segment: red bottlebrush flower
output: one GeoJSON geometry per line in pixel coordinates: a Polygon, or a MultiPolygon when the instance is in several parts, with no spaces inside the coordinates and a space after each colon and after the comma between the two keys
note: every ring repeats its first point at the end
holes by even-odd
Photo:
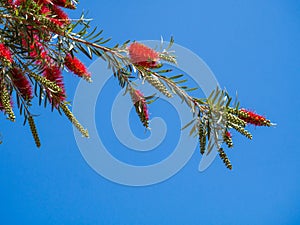
{"type": "Polygon", "coordinates": [[[91,75],[88,71],[86,67],[80,60],[75,57],[71,57],[73,56],[71,54],[67,54],[65,58],[65,62],[64,63],[67,68],[72,72],[80,77],[82,77],[88,81],[91,81],[91,75]]]}
{"type": "Polygon", "coordinates": [[[55,105],[57,105],[59,104],[59,100],[63,102],[66,98],[65,90],[64,85],[62,74],[60,68],[55,65],[54,65],[50,67],[46,67],[43,74],[45,78],[46,78],[51,81],[56,83],[62,90],[63,91],[59,93],[55,93],[48,91],[48,93],[49,95],[53,102],[51,102],[55,105]],[[53,94],[54,95],[59,98],[55,100],[52,98],[51,98],[53,94]]]}
{"type": "Polygon", "coordinates": [[[63,27],[63,23],[59,20],[55,18],[50,18],[48,19],[51,23],[51,27],[49,26],[50,29],[52,29],[50,30],[54,32],[53,28],[52,30],[54,24],[54,26],[58,26],[62,28],[63,27]]]}
{"type": "Polygon", "coordinates": [[[48,15],[52,12],[51,11],[47,5],[42,5],[40,12],[42,15],[48,15]]]}
{"type": "Polygon", "coordinates": [[[76,9],[76,5],[71,2],[73,1],[67,0],[52,0],[52,3],[55,5],[66,8],[72,9],[76,9]]]}
{"type": "Polygon", "coordinates": [[[135,98],[136,96],[135,100],[136,102],[140,101],[138,102],[142,102],[143,106],[143,111],[147,120],[149,120],[149,115],[147,105],[144,97],[142,93],[138,90],[136,90],[135,93],[135,98]]]}
{"type": "Polygon", "coordinates": [[[16,6],[19,6],[25,2],[25,0],[15,0],[13,4],[16,6]]]}
{"type": "Polygon", "coordinates": [[[8,47],[2,43],[0,43],[0,59],[4,60],[6,62],[4,63],[8,63],[11,64],[13,61],[11,53],[8,47]]]}
{"type": "Polygon", "coordinates": [[[157,52],[150,48],[142,44],[135,42],[128,47],[128,49],[130,58],[133,64],[139,65],[145,67],[152,68],[156,66],[157,66],[157,62],[159,59],[159,55],[157,52]]]}
{"type": "Polygon", "coordinates": [[[52,2],[51,1],[51,0],[33,0],[36,2],[38,2],[36,3],[43,5],[41,4],[46,5],[52,2]]]}
{"type": "Polygon", "coordinates": [[[52,18],[55,19],[57,24],[61,26],[63,26],[70,23],[70,20],[68,16],[62,9],[55,5],[53,5],[51,9],[53,14],[56,17],[52,18]]]}
{"type": "MultiPolygon", "coordinates": [[[[48,52],[45,48],[43,44],[40,42],[39,41],[39,37],[36,35],[34,35],[34,42],[30,44],[29,49],[30,49],[30,53],[29,54],[31,58],[36,60],[36,64],[41,65],[45,64],[43,63],[51,64],[52,61],[51,57],[48,56],[48,52]]],[[[29,45],[24,37],[22,40],[22,45],[27,47],[29,45]]]]}
{"type": "Polygon", "coordinates": [[[141,121],[146,128],[148,128],[149,122],[149,113],[146,101],[145,102],[145,98],[142,93],[138,90],[131,90],[130,94],[137,113],[141,121]]]}
{"type": "Polygon", "coordinates": [[[257,114],[253,112],[249,111],[245,109],[241,109],[241,112],[245,113],[240,115],[239,114],[239,118],[250,124],[252,124],[258,126],[271,126],[270,120],[268,120],[263,116],[257,114]]]}
{"type": "Polygon", "coordinates": [[[33,97],[32,93],[32,89],[31,85],[29,81],[22,72],[18,69],[15,68],[11,70],[12,80],[15,86],[17,87],[21,94],[24,99],[28,100],[32,98],[33,97]]]}

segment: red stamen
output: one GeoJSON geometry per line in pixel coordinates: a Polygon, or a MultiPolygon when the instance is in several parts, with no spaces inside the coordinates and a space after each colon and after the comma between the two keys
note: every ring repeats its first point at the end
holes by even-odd
{"type": "Polygon", "coordinates": [[[245,109],[241,109],[242,112],[246,113],[247,116],[244,116],[240,115],[239,118],[240,118],[246,122],[250,124],[252,124],[258,126],[268,126],[270,125],[270,121],[268,120],[263,116],[259,115],[255,113],[245,109]]]}
{"type": "Polygon", "coordinates": [[[3,59],[7,62],[10,63],[14,62],[13,61],[11,53],[8,47],[2,43],[0,43],[0,60],[1,58],[3,59]]]}
{"type": "Polygon", "coordinates": [[[80,77],[82,77],[88,80],[90,80],[91,75],[88,71],[86,67],[78,58],[74,57],[73,58],[71,54],[67,54],[65,58],[65,66],[72,72],[80,77]]]}
{"type": "Polygon", "coordinates": [[[158,59],[159,61],[159,55],[157,52],[150,48],[142,44],[135,42],[128,47],[128,49],[130,58],[133,64],[136,64],[140,66],[151,68],[155,67],[157,64],[158,59]]]}
{"type": "Polygon", "coordinates": [[[17,87],[21,94],[23,98],[27,100],[32,98],[33,97],[32,92],[32,88],[29,81],[23,73],[19,70],[15,68],[11,70],[11,73],[13,82],[16,87],[17,87]]]}

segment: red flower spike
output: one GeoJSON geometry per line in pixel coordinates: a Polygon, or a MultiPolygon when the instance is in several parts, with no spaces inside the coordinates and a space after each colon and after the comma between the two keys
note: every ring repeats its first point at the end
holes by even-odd
{"type": "MultiPolygon", "coordinates": [[[[62,92],[58,93],[53,93],[49,91],[48,92],[50,99],[52,95],[56,95],[59,99],[61,101],[65,101],[66,97],[64,84],[62,74],[60,68],[55,65],[54,65],[50,67],[46,67],[43,74],[45,78],[46,78],[51,81],[56,83],[62,90],[62,92]]],[[[55,100],[52,102],[54,105],[58,105],[60,103],[56,100],[55,100]]]]}
{"type": "Polygon", "coordinates": [[[55,5],[53,5],[51,9],[53,14],[54,15],[56,16],[52,19],[56,20],[56,24],[60,25],[58,26],[63,26],[69,24],[70,22],[70,20],[68,16],[62,9],[55,5]]]}
{"type": "Polygon", "coordinates": [[[142,93],[138,90],[132,89],[130,92],[131,98],[133,103],[135,107],[135,109],[140,119],[140,120],[145,127],[148,128],[149,124],[149,114],[147,104],[145,100],[145,98],[142,93]]]}
{"type": "Polygon", "coordinates": [[[31,85],[29,81],[21,71],[15,68],[11,70],[12,80],[15,86],[17,87],[21,94],[24,99],[27,100],[31,99],[33,97],[32,93],[32,89],[31,85]]]}
{"type": "Polygon", "coordinates": [[[46,5],[50,3],[51,5],[51,0],[35,0],[36,3],[37,1],[37,3],[46,5]]]}
{"type": "Polygon", "coordinates": [[[249,111],[245,109],[241,109],[241,111],[245,113],[248,116],[245,116],[239,115],[239,118],[250,124],[252,124],[256,126],[271,126],[270,120],[268,120],[263,116],[257,114],[253,112],[249,111]]]}
{"type": "Polygon", "coordinates": [[[159,59],[159,53],[158,53],[152,49],[142,44],[135,42],[128,47],[128,49],[130,58],[133,64],[134,64],[145,67],[152,68],[156,66],[157,66],[157,62],[159,59]]]}
{"type": "Polygon", "coordinates": [[[144,97],[142,93],[138,90],[137,91],[136,89],[135,94],[136,99],[134,99],[135,103],[139,101],[142,103],[143,108],[143,112],[145,116],[145,118],[148,122],[149,118],[149,114],[147,105],[144,97]]]}
{"type": "MultiPolygon", "coordinates": [[[[45,63],[46,63],[50,64],[53,60],[48,56],[48,52],[43,45],[43,44],[38,41],[39,39],[40,38],[36,35],[34,35],[34,39],[35,39],[34,43],[33,43],[29,46],[30,50],[30,57],[34,59],[37,59],[36,64],[41,65],[42,65],[45,63]]],[[[26,40],[24,38],[22,41],[23,46],[28,46],[28,44],[26,40]]]]}
{"type": "Polygon", "coordinates": [[[40,12],[42,15],[50,15],[51,11],[47,5],[42,5],[40,12]]]}
{"type": "Polygon", "coordinates": [[[25,0],[16,0],[16,2],[15,0],[13,4],[16,6],[19,6],[25,2],[25,0]]]}
{"type": "Polygon", "coordinates": [[[0,43],[0,59],[4,60],[7,63],[11,64],[13,61],[11,53],[8,47],[6,46],[2,43],[0,43]]]}
{"type": "Polygon", "coordinates": [[[52,3],[55,5],[66,8],[72,9],[76,9],[76,5],[71,2],[70,0],[52,0],[52,3]]]}
{"type": "Polygon", "coordinates": [[[91,75],[88,71],[86,67],[78,58],[74,57],[73,58],[71,54],[67,54],[65,58],[65,62],[64,63],[67,68],[72,72],[80,77],[82,77],[88,81],[91,81],[91,75]]]}

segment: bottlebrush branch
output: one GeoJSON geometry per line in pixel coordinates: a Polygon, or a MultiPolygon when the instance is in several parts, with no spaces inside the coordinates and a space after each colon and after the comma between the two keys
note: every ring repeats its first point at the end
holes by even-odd
{"type": "Polygon", "coordinates": [[[112,47],[104,46],[111,40],[102,38],[102,30],[98,31],[97,27],[91,29],[90,21],[83,15],[77,20],[70,19],[63,8],[76,9],[77,0],[0,0],[0,110],[13,122],[16,118],[14,108],[18,108],[20,115],[24,117],[24,124],[28,124],[38,148],[41,144],[34,119],[34,115],[31,111],[33,99],[37,97],[39,105],[46,107],[50,105],[52,109],[64,114],[82,134],[84,137],[88,137],[88,131],[79,122],[68,107],[67,95],[62,71],[65,69],[91,83],[92,78],[86,67],[75,55],[81,52],[90,59],[101,57],[112,71],[114,76],[118,79],[119,85],[130,95],[137,114],[143,125],[148,129],[150,120],[147,106],[155,100],[155,95],[146,96],[133,85],[136,78],[140,78],[154,87],[157,91],[169,98],[177,96],[191,108],[194,118],[191,122],[184,127],[192,126],[190,134],[196,134],[199,138],[201,154],[209,154],[214,146],[218,147],[220,156],[228,169],[233,168],[222,146],[223,142],[231,149],[233,145],[231,133],[233,129],[252,140],[252,136],[245,128],[250,124],[257,126],[272,126],[270,120],[253,112],[241,108],[237,105],[230,106],[231,99],[228,93],[217,89],[206,99],[199,99],[188,94],[188,92],[196,89],[181,85],[186,81],[181,79],[183,75],[167,76],[171,69],[163,69],[164,62],[176,64],[176,57],[168,51],[175,40],[171,39],[169,47],[160,52],[150,48],[140,43],[127,41],[123,44],[112,47]]]}

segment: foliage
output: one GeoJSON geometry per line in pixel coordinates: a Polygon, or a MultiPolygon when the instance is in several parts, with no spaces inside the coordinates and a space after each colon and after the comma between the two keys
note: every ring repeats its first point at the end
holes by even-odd
{"type": "Polygon", "coordinates": [[[84,79],[88,82],[92,82],[91,75],[85,66],[75,55],[81,52],[90,59],[101,57],[112,71],[120,86],[130,95],[137,113],[143,125],[148,128],[150,119],[147,105],[155,101],[155,95],[145,97],[142,92],[136,88],[133,80],[139,78],[149,83],[159,92],[169,98],[177,96],[190,108],[195,118],[183,128],[192,126],[190,134],[199,137],[201,154],[209,154],[214,146],[218,147],[220,157],[228,168],[233,168],[222,147],[223,142],[231,149],[233,145],[230,130],[234,129],[251,140],[252,136],[246,129],[247,124],[253,124],[257,126],[272,126],[271,122],[264,117],[252,112],[240,108],[237,102],[230,107],[232,99],[226,91],[216,89],[207,99],[200,99],[187,94],[195,89],[183,85],[187,79],[181,79],[184,75],[168,76],[170,70],[163,69],[163,62],[176,64],[176,56],[168,52],[174,41],[172,37],[168,48],[161,51],[157,51],[137,42],[126,41],[125,43],[111,47],[106,46],[110,39],[105,39],[102,35],[103,31],[91,26],[91,21],[82,14],[80,18],[76,20],[70,19],[62,8],[75,9],[78,1],[70,0],[0,0],[0,108],[10,121],[15,121],[16,117],[13,102],[15,102],[19,112],[24,118],[24,125],[28,123],[37,147],[41,145],[34,119],[35,115],[31,111],[33,99],[37,97],[39,105],[46,107],[50,105],[52,109],[64,114],[84,136],[88,138],[88,132],[77,120],[69,108],[65,90],[62,72],[65,69],[84,79]]]}

